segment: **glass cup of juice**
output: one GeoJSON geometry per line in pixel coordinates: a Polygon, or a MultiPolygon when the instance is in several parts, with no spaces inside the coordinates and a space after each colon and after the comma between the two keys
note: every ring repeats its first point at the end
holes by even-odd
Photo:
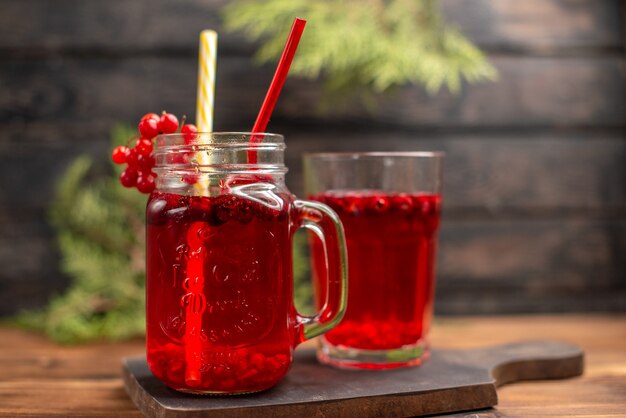
{"type": "MultiPolygon", "coordinates": [[[[433,314],[437,236],[440,219],[443,152],[383,152],[377,153],[328,153],[308,154],[304,156],[304,182],[308,198],[328,205],[338,214],[344,226],[348,250],[349,274],[348,308],[342,322],[334,329],[320,338],[319,361],[343,368],[383,369],[419,365],[428,355],[427,337],[433,314]]],[[[311,233],[312,268],[318,306],[323,306],[329,290],[325,283],[328,265],[325,259],[322,241],[311,233]]]]}
{"type": "Polygon", "coordinates": [[[169,387],[179,391],[202,394],[231,394],[257,392],[275,385],[289,370],[295,345],[329,330],[339,322],[345,311],[347,286],[345,243],[341,224],[336,214],[324,204],[296,199],[287,189],[284,181],[287,170],[283,163],[285,144],[282,136],[274,134],[200,133],[160,135],[156,138],[155,151],[156,190],[150,195],[147,207],[147,360],[152,373],[169,387]],[[313,317],[299,315],[293,304],[292,239],[295,232],[300,227],[312,229],[320,237],[323,256],[328,262],[326,286],[329,290],[323,309],[313,317]]]}

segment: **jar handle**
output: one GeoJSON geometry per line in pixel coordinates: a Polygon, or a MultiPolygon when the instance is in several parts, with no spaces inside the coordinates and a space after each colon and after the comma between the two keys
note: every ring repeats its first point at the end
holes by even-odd
{"type": "Polygon", "coordinates": [[[323,246],[326,261],[327,285],[326,299],[320,311],[311,317],[298,314],[298,331],[297,344],[322,334],[337,326],[345,314],[347,303],[348,276],[347,253],[343,227],[337,214],[329,207],[321,203],[296,199],[294,203],[298,220],[297,225],[310,231],[317,235],[323,246]]]}

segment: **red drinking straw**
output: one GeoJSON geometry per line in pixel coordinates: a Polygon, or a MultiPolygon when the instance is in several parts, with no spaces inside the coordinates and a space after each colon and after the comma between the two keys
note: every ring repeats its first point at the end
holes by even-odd
{"type": "MultiPolygon", "coordinates": [[[[296,17],[295,19],[277,67],[273,78],[253,127],[252,133],[259,133],[264,132],[266,128],[285,81],[291,64],[297,49],[303,31],[307,21],[296,17]]],[[[255,150],[248,150],[248,162],[254,165],[257,161],[257,154],[255,150]]],[[[252,136],[251,141],[252,144],[260,142],[263,136],[252,136]]]]}

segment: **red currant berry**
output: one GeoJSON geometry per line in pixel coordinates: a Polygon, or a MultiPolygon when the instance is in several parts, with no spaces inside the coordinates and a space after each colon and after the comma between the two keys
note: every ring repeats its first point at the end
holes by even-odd
{"type": "Polygon", "coordinates": [[[258,369],[262,369],[265,361],[265,357],[263,354],[259,353],[254,353],[251,357],[250,362],[252,366],[258,369]]]}
{"type": "Polygon", "coordinates": [[[410,212],[413,207],[413,201],[409,195],[401,193],[392,198],[392,203],[395,209],[404,212],[410,212]]]}
{"type": "Polygon", "coordinates": [[[193,124],[188,124],[190,123],[183,125],[181,129],[181,133],[197,133],[197,127],[193,124]]]}
{"type": "Polygon", "coordinates": [[[184,134],[184,138],[187,143],[191,142],[196,136],[197,131],[197,127],[195,125],[191,124],[184,124],[181,129],[181,133],[184,134]]]}
{"type": "Polygon", "coordinates": [[[137,171],[133,168],[132,167],[128,167],[121,173],[120,177],[120,181],[123,186],[128,188],[136,186],[138,175],[137,171]]]}
{"type": "Polygon", "coordinates": [[[137,140],[135,145],[135,149],[139,155],[143,155],[146,156],[150,155],[153,149],[153,146],[152,141],[144,138],[141,138],[137,140]]]}
{"type": "Polygon", "coordinates": [[[137,164],[138,168],[142,171],[146,171],[150,172],[153,167],[154,167],[155,163],[155,158],[151,155],[139,154],[137,157],[137,164]]]}
{"type": "Polygon", "coordinates": [[[380,213],[384,212],[389,208],[390,204],[389,200],[387,197],[383,196],[375,196],[371,198],[370,197],[369,207],[375,211],[373,212],[377,212],[380,213]]]}
{"type": "Polygon", "coordinates": [[[139,123],[138,128],[140,133],[144,138],[151,139],[159,134],[159,125],[157,120],[149,118],[144,120],[139,123]]]}
{"type": "Polygon", "coordinates": [[[179,123],[177,117],[172,114],[166,113],[164,112],[161,116],[159,121],[158,126],[159,131],[165,134],[175,133],[177,131],[179,123]]]}
{"type": "Polygon", "coordinates": [[[125,154],[126,163],[131,167],[133,167],[137,165],[137,160],[138,154],[136,149],[132,148],[127,148],[127,150],[125,154]]]}
{"type": "Polygon", "coordinates": [[[138,190],[142,193],[151,193],[155,188],[155,177],[151,173],[146,175],[140,175],[137,179],[136,185],[138,190]]]}
{"type": "Polygon", "coordinates": [[[159,115],[155,113],[147,113],[142,117],[140,121],[143,121],[147,119],[155,119],[158,123],[159,118],[159,115]]]}
{"type": "Polygon", "coordinates": [[[384,205],[384,200],[377,196],[371,196],[368,200],[366,204],[368,209],[373,209],[371,210],[377,211],[381,209],[384,205]]]}
{"type": "Polygon", "coordinates": [[[128,148],[124,146],[118,146],[113,149],[112,154],[112,159],[115,164],[124,164],[126,161],[126,154],[128,150],[128,148]]]}

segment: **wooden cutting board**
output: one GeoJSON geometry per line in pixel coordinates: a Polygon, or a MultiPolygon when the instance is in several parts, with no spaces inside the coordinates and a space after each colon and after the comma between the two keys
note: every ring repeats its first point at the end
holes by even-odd
{"type": "Polygon", "coordinates": [[[438,414],[486,408],[497,404],[496,386],[523,380],[558,379],[581,375],[583,371],[583,351],[576,346],[552,341],[529,341],[472,350],[433,350],[429,359],[420,367],[381,371],[340,370],[319,364],[312,349],[296,350],[293,366],[285,378],[274,388],[258,394],[220,397],[187,395],[176,392],[166,387],[151,374],[144,357],[127,358],[123,360],[124,378],[126,389],[135,404],[147,417],[269,417],[400,417],[438,414]]]}

